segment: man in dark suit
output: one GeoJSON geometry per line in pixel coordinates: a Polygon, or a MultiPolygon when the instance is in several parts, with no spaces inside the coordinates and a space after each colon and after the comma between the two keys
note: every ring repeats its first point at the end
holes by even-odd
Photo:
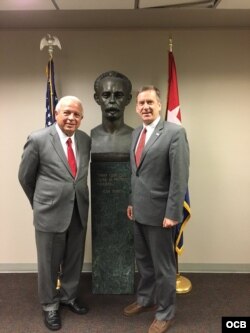
{"type": "Polygon", "coordinates": [[[25,144],[18,176],[22,187],[31,204],[33,211],[33,221],[35,229],[38,263],[38,291],[45,318],[45,325],[52,330],[57,330],[61,328],[61,321],[59,311],[59,304],[66,305],[72,311],[78,314],[84,314],[88,311],[87,307],[79,303],[77,295],[83,261],[89,204],[89,195],[87,183],[87,179],[90,151],[90,137],[78,128],[83,117],[83,109],[81,101],[73,96],[65,96],[58,102],[55,112],[56,123],[50,127],[32,133],[25,144]],[[61,286],[59,292],[56,288],[58,273],[61,266],[62,274],[60,278],[61,286]]]}
{"type": "Polygon", "coordinates": [[[155,310],[155,318],[149,329],[148,333],[163,333],[167,331],[175,314],[176,282],[176,266],[174,246],[174,226],[181,222],[183,218],[183,203],[188,184],[189,166],[189,149],[185,131],[183,127],[160,119],[161,103],[159,90],[153,86],[146,86],[141,89],[137,96],[136,111],[143,121],[143,125],[133,131],[130,160],[132,174],[131,185],[132,189],[131,198],[131,203],[128,207],[127,212],[129,219],[134,221],[134,229],[135,251],[138,270],[141,278],[138,286],[136,302],[123,309],[126,316],[132,316],[147,311],[155,310]],[[142,140],[146,141],[142,149],[142,140]]]}

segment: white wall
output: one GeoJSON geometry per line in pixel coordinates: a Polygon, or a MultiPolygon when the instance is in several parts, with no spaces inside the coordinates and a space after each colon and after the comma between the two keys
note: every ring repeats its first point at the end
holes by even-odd
{"type": "MultiPolygon", "coordinates": [[[[154,84],[160,88],[165,112],[168,71],[168,38],[170,32],[174,40],[174,52],[177,68],[183,124],[187,130],[191,152],[190,182],[189,186],[192,210],[192,217],[185,231],[185,250],[179,261],[181,265],[197,265],[210,266],[241,265],[241,270],[250,270],[250,206],[249,202],[250,174],[250,108],[249,104],[250,86],[250,30],[221,30],[133,31],[75,31],[71,30],[51,31],[33,30],[35,31],[0,31],[0,92],[1,96],[0,113],[1,170],[0,177],[0,266],[2,270],[12,265],[36,263],[36,253],[31,208],[17,180],[17,173],[23,146],[29,133],[44,126],[46,81],[45,70],[48,58],[47,49],[40,52],[39,47],[41,38],[50,33],[61,39],[62,51],[56,50],[54,56],[57,92],[59,97],[69,94],[78,96],[82,100],[85,107],[85,116],[81,128],[89,134],[91,129],[101,122],[101,112],[93,98],[93,82],[100,73],[110,69],[117,70],[127,75],[132,81],[134,93],[142,84],[154,84]]],[[[134,111],[135,103],[134,98],[126,110],[125,119],[127,124],[134,127],[141,124],[134,111]]],[[[91,263],[91,239],[89,222],[85,262],[91,263]]]]}

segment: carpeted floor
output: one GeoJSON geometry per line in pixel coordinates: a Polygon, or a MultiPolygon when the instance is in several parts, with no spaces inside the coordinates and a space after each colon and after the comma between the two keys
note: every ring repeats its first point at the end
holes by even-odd
{"type": "MultiPolygon", "coordinates": [[[[182,274],[190,279],[193,287],[191,293],[177,295],[177,311],[174,323],[169,330],[170,333],[221,333],[221,316],[250,316],[250,274],[193,274],[182,274]]],[[[62,308],[61,315],[63,328],[58,332],[65,333],[147,333],[148,328],[153,320],[153,313],[146,313],[130,318],[124,317],[122,313],[124,307],[134,301],[134,295],[93,295],[91,291],[91,274],[83,273],[81,281],[81,297],[90,308],[90,312],[85,316],[80,316],[71,312],[66,308],[62,308]]],[[[1,273],[0,278],[0,333],[44,333],[51,332],[43,325],[43,319],[37,295],[37,275],[32,273],[20,274],[13,274],[1,273]]]]}

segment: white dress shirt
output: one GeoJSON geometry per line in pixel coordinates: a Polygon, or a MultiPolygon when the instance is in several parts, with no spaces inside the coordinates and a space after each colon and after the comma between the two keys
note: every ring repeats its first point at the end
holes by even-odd
{"type": "Polygon", "coordinates": [[[147,132],[146,133],[145,146],[151,136],[155,128],[159,122],[160,120],[160,116],[158,116],[153,122],[148,125],[143,124],[143,128],[141,132],[137,142],[136,148],[137,150],[137,146],[140,140],[140,138],[144,129],[146,128],[147,132]]]}

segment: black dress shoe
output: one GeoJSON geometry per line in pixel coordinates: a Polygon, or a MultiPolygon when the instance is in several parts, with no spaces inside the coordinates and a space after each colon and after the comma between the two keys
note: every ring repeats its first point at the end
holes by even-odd
{"type": "Polygon", "coordinates": [[[75,300],[69,303],[60,303],[64,306],[68,306],[69,309],[73,312],[80,315],[84,315],[84,314],[88,313],[89,310],[87,306],[83,305],[79,305],[77,301],[75,300]]]}
{"type": "Polygon", "coordinates": [[[60,317],[59,312],[58,310],[53,310],[49,311],[44,311],[45,320],[44,321],[47,328],[54,331],[57,330],[61,329],[61,321],[60,317]]]}

